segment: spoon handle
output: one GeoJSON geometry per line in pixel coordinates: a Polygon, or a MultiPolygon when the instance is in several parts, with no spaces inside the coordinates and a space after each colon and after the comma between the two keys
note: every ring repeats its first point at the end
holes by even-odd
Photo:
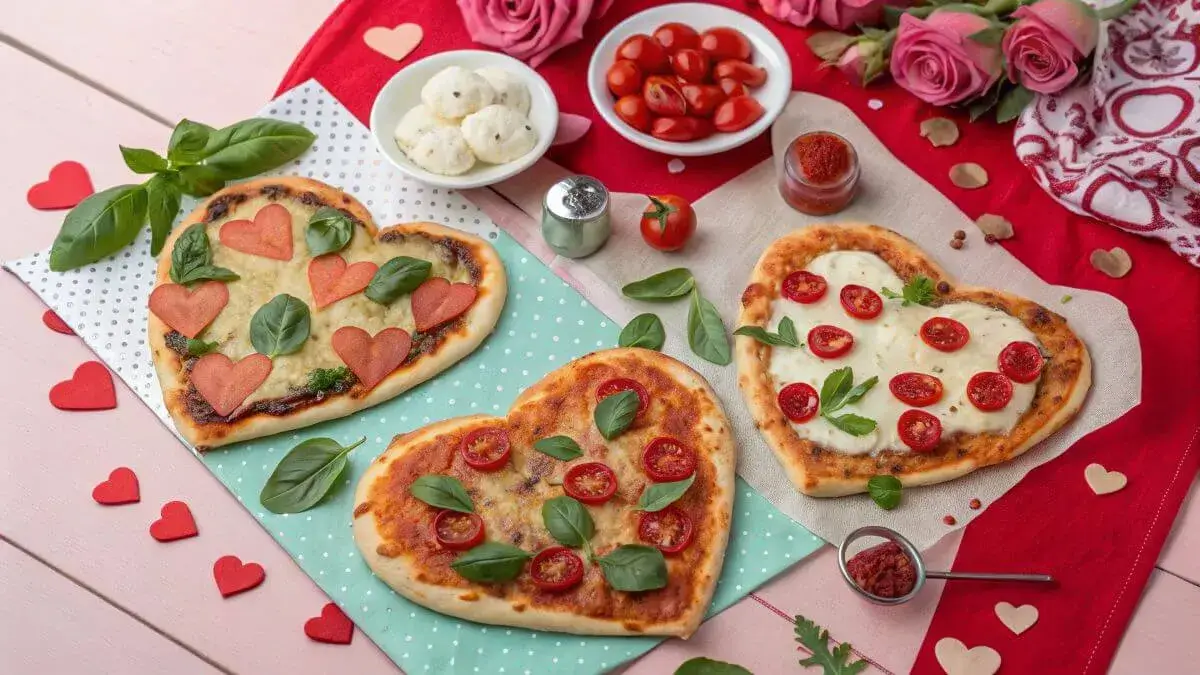
{"type": "Polygon", "coordinates": [[[1042,574],[1007,574],[985,573],[949,572],[928,571],[926,574],[927,578],[935,579],[958,580],[999,581],[1012,581],[1049,583],[1054,581],[1053,576],[1042,574]]]}

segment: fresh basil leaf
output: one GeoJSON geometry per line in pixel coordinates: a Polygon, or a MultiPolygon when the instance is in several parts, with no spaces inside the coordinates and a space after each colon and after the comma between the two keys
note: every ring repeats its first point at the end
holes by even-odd
{"type": "Polygon", "coordinates": [[[517,547],[497,542],[486,542],[471,549],[459,557],[451,564],[451,568],[468,580],[483,583],[498,583],[512,580],[520,574],[531,555],[517,547]]]}
{"type": "Polygon", "coordinates": [[[288,294],[279,294],[257,311],[252,318],[250,324],[250,340],[256,351],[271,357],[293,353],[300,350],[310,335],[310,309],[304,302],[288,294]]]}
{"type": "Polygon", "coordinates": [[[336,368],[316,368],[308,373],[306,384],[306,389],[315,393],[324,393],[345,386],[353,381],[354,377],[349,368],[344,366],[336,368]]]}
{"type": "Polygon", "coordinates": [[[594,534],[595,530],[594,522],[587,509],[578,501],[568,496],[558,496],[546,501],[541,509],[544,525],[557,542],[565,546],[576,548],[584,547],[594,534]]]}
{"type": "Polygon", "coordinates": [[[637,393],[631,390],[625,390],[606,397],[598,403],[594,412],[594,421],[602,436],[607,440],[611,440],[630,426],[636,416],[640,403],[637,393]]]}
{"type": "Polygon", "coordinates": [[[760,342],[773,346],[799,347],[799,343],[792,320],[788,317],[784,317],[780,322],[777,333],[772,333],[760,326],[743,326],[734,331],[734,335],[748,336],[760,342]]]}
{"type": "Polygon", "coordinates": [[[643,545],[622,545],[597,560],[609,585],[616,590],[633,592],[658,589],[667,586],[667,569],[664,557],[659,549],[643,545]]]}
{"type": "Polygon", "coordinates": [[[152,233],[151,254],[157,256],[161,251],[172,228],[181,203],[181,192],[172,173],[165,172],[156,174],[145,183],[148,203],[148,216],[152,233]]]}
{"type": "Polygon", "coordinates": [[[583,455],[583,451],[580,447],[574,440],[567,436],[559,435],[538,440],[534,444],[534,449],[537,451],[560,460],[569,461],[577,458],[583,455]]]}
{"type": "Polygon", "coordinates": [[[732,359],[731,349],[720,314],[712,303],[701,296],[697,289],[693,289],[687,322],[689,345],[695,354],[712,363],[719,365],[728,365],[732,359]]]}
{"type": "Polygon", "coordinates": [[[675,670],[673,675],[753,675],[752,672],[741,666],[726,662],[700,657],[696,657],[684,662],[675,670]]]}
{"type": "Polygon", "coordinates": [[[429,277],[432,267],[431,262],[406,256],[398,256],[389,260],[378,269],[364,292],[367,298],[379,304],[388,305],[404,295],[412,292],[429,277]]]}
{"type": "Polygon", "coordinates": [[[190,196],[199,197],[208,196],[224,187],[225,181],[215,169],[202,165],[192,165],[179,168],[181,191],[190,196]]]}
{"type": "Polygon", "coordinates": [[[214,341],[210,342],[198,339],[193,339],[189,338],[186,343],[186,350],[188,355],[192,357],[197,357],[217,351],[219,347],[219,343],[214,341]]]}
{"type": "Polygon", "coordinates": [[[409,490],[413,497],[434,507],[466,513],[473,513],[474,509],[472,501],[464,486],[457,478],[435,474],[425,474],[416,479],[411,485],[409,490]]]}
{"type": "Polygon", "coordinates": [[[288,452],[275,468],[260,493],[260,503],[271,512],[279,514],[303,512],[316,505],[334,488],[339,477],[344,472],[347,462],[347,454],[366,441],[365,437],[345,448],[332,438],[316,438],[303,441],[288,452]]]}
{"type": "Polygon", "coordinates": [[[204,149],[205,154],[204,165],[216,171],[219,176],[226,180],[230,180],[250,177],[278,167],[300,156],[315,141],[315,136],[302,125],[265,118],[250,118],[211,133],[204,149]]]}
{"type": "MultiPolygon", "coordinates": [[[[1035,93],[1021,85],[1017,85],[1002,97],[996,109],[996,116],[997,122],[1002,124],[1017,118],[1025,108],[1035,98],[1035,93]]],[[[1003,34],[1003,27],[998,29],[1003,34]]]]}
{"type": "Polygon", "coordinates": [[[627,284],[622,288],[622,292],[625,296],[635,299],[651,301],[660,300],[668,300],[684,296],[694,288],[695,282],[691,272],[685,268],[676,268],[652,275],[644,279],[627,284]]]}
{"type": "Polygon", "coordinates": [[[207,125],[183,119],[175,127],[168,144],[167,158],[175,164],[184,165],[193,164],[201,160],[204,156],[204,151],[210,136],[216,130],[207,125]]]}
{"type": "Polygon", "coordinates": [[[900,503],[902,491],[902,482],[893,475],[874,475],[867,482],[868,491],[872,499],[877,505],[886,510],[891,510],[900,503]]]}
{"type": "Polygon", "coordinates": [[[878,376],[872,376],[871,378],[855,386],[847,392],[841,402],[841,406],[849,405],[858,401],[878,382],[878,376]]]}
{"type": "Polygon", "coordinates": [[[665,343],[665,330],[661,321],[656,315],[649,313],[644,313],[635,317],[623,328],[619,336],[618,343],[620,347],[639,347],[659,351],[665,343]]]}
{"type": "Polygon", "coordinates": [[[637,508],[639,511],[654,512],[660,511],[681,498],[695,481],[695,474],[679,481],[663,483],[653,483],[647,486],[640,497],[637,508]]]}
{"type": "Polygon", "coordinates": [[[354,222],[348,215],[337,209],[330,207],[322,207],[313,215],[308,224],[306,232],[306,242],[311,256],[317,256],[342,250],[350,242],[354,232],[354,222]]]}
{"type": "Polygon", "coordinates": [[[854,414],[846,414],[836,417],[823,414],[823,417],[836,427],[849,434],[855,436],[862,436],[868,434],[876,428],[876,421],[854,414]]]}
{"type": "Polygon", "coordinates": [[[792,346],[794,347],[799,345],[799,340],[793,320],[789,317],[785,316],[780,321],[777,327],[778,334],[792,346]]]}
{"type": "Polygon", "coordinates": [[[852,387],[853,375],[852,367],[847,366],[832,372],[827,376],[822,386],[820,394],[820,409],[822,413],[833,412],[842,407],[844,397],[852,387]]]}
{"type": "Polygon", "coordinates": [[[172,252],[172,262],[169,272],[170,279],[178,284],[188,284],[204,280],[231,281],[239,279],[238,275],[225,268],[212,265],[212,254],[206,227],[203,223],[195,223],[187,228],[176,240],[172,252]]]}
{"type": "Polygon", "coordinates": [[[139,148],[128,148],[124,146],[119,146],[125,163],[129,169],[138,174],[149,174],[166,170],[168,166],[167,160],[151,150],[139,148]]]}
{"type": "Polygon", "coordinates": [[[141,185],[120,185],[89,196],[72,209],[66,216],[62,227],[51,249],[49,260],[50,269],[59,272],[76,268],[101,260],[133,242],[145,223],[147,204],[146,189],[141,185]]]}

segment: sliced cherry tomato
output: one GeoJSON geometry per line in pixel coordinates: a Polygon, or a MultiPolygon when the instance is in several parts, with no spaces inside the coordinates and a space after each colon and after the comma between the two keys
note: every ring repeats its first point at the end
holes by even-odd
{"type": "Polygon", "coordinates": [[[633,379],[625,378],[615,378],[606,381],[599,386],[596,391],[596,401],[598,402],[609,396],[625,391],[632,391],[636,393],[639,400],[638,415],[645,411],[649,404],[649,394],[645,387],[633,379]]]}
{"type": "Polygon", "coordinates": [[[897,428],[900,438],[908,447],[917,452],[923,452],[931,450],[936,447],[940,440],[942,433],[942,429],[939,419],[935,416],[922,410],[907,410],[899,416],[897,428]]]}
{"type": "Polygon", "coordinates": [[[469,432],[463,439],[459,448],[460,453],[466,463],[476,470],[489,472],[498,470],[507,463],[511,453],[511,446],[507,432],[501,427],[482,427],[469,432]]]}
{"type": "Polygon", "coordinates": [[[695,453],[677,440],[669,437],[658,437],[649,443],[642,452],[641,461],[643,469],[652,480],[658,482],[672,482],[682,480],[693,474],[696,470],[697,458],[695,453]]]}
{"type": "Polygon", "coordinates": [[[638,535],[640,540],[656,547],[665,554],[675,554],[686,548],[693,541],[694,529],[692,519],[677,506],[671,505],[659,511],[643,513],[639,522],[638,535]]]}
{"type": "Polygon", "coordinates": [[[572,466],[565,474],[563,480],[563,488],[566,494],[585,504],[601,504],[606,502],[615,494],[617,487],[617,477],[610,467],[600,462],[587,462],[572,466]]]}
{"type": "Polygon", "coordinates": [[[617,47],[616,59],[627,59],[636,63],[643,74],[661,73],[670,72],[670,66],[667,52],[658,41],[644,34],[636,34],[627,38],[617,47]]]}
{"type": "Polygon", "coordinates": [[[788,419],[796,423],[803,423],[814,417],[819,409],[819,398],[816,390],[806,383],[798,382],[786,386],[778,393],[777,402],[781,410],[788,419]]]}
{"type": "Polygon", "coordinates": [[[671,78],[663,76],[651,76],[646,78],[643,84],[643,97],[652,113],[662,116],[682,116],[686,114],[686,103],[677,81],[671,78]]]}
{"type": "Polygon", "coordinates": [[[610,66],[606,75],[606,82],[610,91],[618,98],[640,93],[642,86],[642,73],[635,62],[627,59],[619,59],[610,66]]]}
{"type": "Polygon", "coordinates": [[[671,55],[670,59],[673,72],[684,81],[694,83],[701,83],[708,79],[710,67],[709,56],[696,49],[680,49],[671,55]]]}
{"type": "Polygon", "coordinates": [[[881,297],[874,291],[864,286],[849,284],[842,288],[840,295],[840,302],[847,313],[853,317],[866,320],[878,317],[884,307],[881,297]]]}
{"type": "Polygon", "coordinates": [[[1023,341],[1014,341],[1006,346],[999,354],[998,363],[999,370],[1012,380],[1021,383],[1030,383],[1037,379],[1044,365],[1044,359],[1038,347],[1031,343],[1023,341]]]}
{"type": "Polygon", "coordinates": [[[614,111],[618,117],[631,127],[644,133],[650,131],[653,116],[645,100],[638,93],[621,97],[614,105],[614,111]]]}
{"type": "Polygon", "coordinates": [[[730,98],[719,105],[714,113],[713,124],[718,131],[727,132],[736,132],[748,127],[759,119],[765,114],[765,110],[761,104],[751,96],[744,95],[730,98]]]}
{"type": "Polygon", "coordinates": [[[727,97],[731,97],[747,95],[748,91],[746,87],[742,82],[729,78],[717,79],[717,83],[727,97]]]}
{"type": "Polygon", "coordinates": [[[703,117],[712,116],[719,104],[726,100],[726,95],[719,86],[708,84],[698,84],[686,83],[681,86],[681,90],[684,96],[690,114],[703,117]]]}
{"type": "Polygon", "coordinates": [[[748,87],[753,88],[763,85],[767,80],[767,70],[741,60],[727,59],[718,62],[713,69],[712,75],[714,79],[731,79],[743,83],[748,87]]]}
{"type": "Polygon", "coordinates": [[[889,383],[889,389],[897,399],[910,406],[923,407],[934,404],[943,397],[943,385],[939,378],[927,374],[912,372],[906,372],[894,376],[889,383]]]}
{"type": "Polygon", "coordinates": [[[482,542],[484,538],[484,525],[482,520],[478,515],[471,513],[463,513],[446,509],[439,512],[433,522],[433,531],[436,539],[441,546],[449,550],[464,550],[472,548],[482,542]]]}
{"type": "Polygon", "coordinates": [[[685,245],[696,229],[696,216],[690,203],[677,195],[648,196],[651,202],[642,215],[640,222],[640,228],[643,239],[653,248],[663,251],[677,251],[685,245]]]}
{"type": "Polygon", "coordinates": [[[983,411],[995,411],[1003,409],[1010,401],[1013,395],[1013,384],[1004,374],[997,372],[980,372],[971,377],[967,384],[967,397],[976,408],[983,411]]]}
{"type": "Polygon", "coordinates": [[[651,128],[651,135],[662,140],[674,142],[684,142],[702,139],[712,135],[714,130],[712,122],[706,118],[686,116],[688,117],[661,117],[653,121],[651,128]]]}
{"type": "Polygon", "coordinates": [[[529,568],[531,577],[535,585],[541,590],[554,592],[566,590],[580,583],[584,574],[584,565],[582,559],[568,547],[556,546],[544,550],[535,555],[530,564],[529,568]]]}
{"type": "Polygon", "coordinates": [[[929,346],[942,352],[953,352],[963,347],[969,341],[970,333],[966,326],[956,320],[944,317],[934,317],[923,323],[919,330],[920,337],[929,346]]]}
{"type": "Polygon", "coordinates": [[[850,333],[840,328],[830,325],[818,325],[807,334],[807,341],[810,351],[816,356],[829,359],[840,357],[849,351],[853,347],[854,339],[850,333]]]}
{"type": "Polygon", "coordinates": [[[716,60],[733,59],[749,62],[752,52],[751,42],[738,30],[728,27],[716,27],[703,32],[700,37],[699,48],[716,60]]]}
{"type": "Polygon", "coordinates": [[[819,300],[826,294],[828,287],[826,280],[819,275],[806,271],[797,271],[788,275],[782,283],[782,294],[790,300],[803,304],[810,304],[819,300]]]}
{"type": "Polygon", "coordinates": [[[681,23],[672,22],[661,25],[653,32],[653,36],[668,53],[673,53],[681,49],[697,48],[700,41],[699,33],[691,27],[681,23]]]}

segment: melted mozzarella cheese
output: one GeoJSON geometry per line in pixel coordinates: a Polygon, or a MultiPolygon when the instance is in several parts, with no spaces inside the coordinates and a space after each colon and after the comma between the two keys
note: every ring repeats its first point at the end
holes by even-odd
{"type": "Polygon", "coordinates": [[[899,293],[904,284],[891,267],[875,254],[855,251],[835,251],[816,257],[806,269],[827,279],[828,292],[813,304],[800,304],[782,297],[773,302],[769,330],[776,331],[783,316],[792,318],[802,344],[801,348],[773,347],[769,369],[777,392],[790,383],[806,382],[818,392],[829,373],[846,365],[853,368],[855,385],[875,375],[880,380],[859,402],[842,407],[835,415],[854,413],[876,421],[876,430],[858,438],[841,430],[820,416],[792,426],[799,436],[829,449],[849,454],[873,454],[885,450],[910,451],[900,439],[896,424],[901,413],[911,408],[892,395],[888,385],[893,376],[905,372],[927,373],[941,379],[944,392],[941,401],[921,409],[940,418],[944,438],[956,433],[1008,432],[1031,404],[1038,383],[1013,383],[1013,398],[1004,409],[987,413],[976,408],[966,397],[966,383],[975,373],[998,370],[997,359],[1001,350],[1012,341],[1025,341],[1041,345],[1020,321],[1006,313],[974,303],[954,303],[935,308],[917,305],[901,306],[901,300],[884,300],[884,309],[878,317],[868,320],[853,319],[841,306],[839,295],[843,286],[854,283],[881,293],[883,286],[899,293]],[[925,321],[936,316],[949,317],[967,326],[971,337],[963,348],[946,354],[926,345],[917,333],[925,321]],[[849,354],[825,360],[810,354],[805,341],[808,331],[820,324],[834,325],[852,333],[855,343],[849,354]]]}

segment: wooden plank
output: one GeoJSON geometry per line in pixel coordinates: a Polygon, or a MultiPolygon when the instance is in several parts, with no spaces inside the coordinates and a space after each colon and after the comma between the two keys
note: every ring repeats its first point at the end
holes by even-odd
{"type": "Polygon", "coordinates": [[[1155,569],[1146,587],[1140,604],[1125,634],[1109,671],[1113,675],[1143,675],[1149,673],[1175,673],[1196,672],[1196,663],[1200,662],[1200,641],[1196,641],[1196,629],[1200,624],[1200,589],[1170,574],[1155,569]]]}

